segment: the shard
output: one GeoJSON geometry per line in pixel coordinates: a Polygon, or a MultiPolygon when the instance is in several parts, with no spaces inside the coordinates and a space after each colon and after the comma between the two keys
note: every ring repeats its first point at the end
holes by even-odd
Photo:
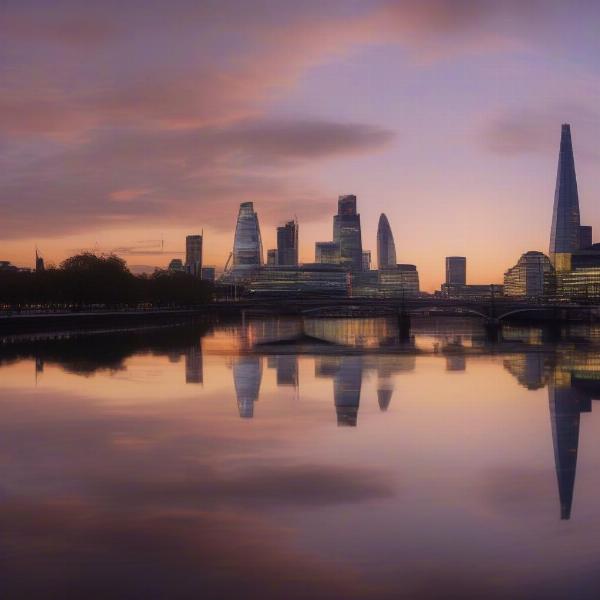
{"type": "Polygon", "coordinates": [[[580,248],[580,218],[578,194],[573,150],[569,123],[562,126],[555,193],[550,243],[550,256],[558,270],[570,269],[570,255],[580,248]]]}
{"type": "Polygon", "coordinates": [[[392,268],[396,266],[396,253],[394,240],[390,225],[386,215],[382,213],[379,219],[377,235],[377,246],[378,268],[380,270],[388,268],[392,268]]]}

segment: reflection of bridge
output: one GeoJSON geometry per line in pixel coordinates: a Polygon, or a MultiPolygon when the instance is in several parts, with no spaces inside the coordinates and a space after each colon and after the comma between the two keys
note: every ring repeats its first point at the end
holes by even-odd
{"type": "Polygon", "coordinates": [[[498,323],[520,315],[528,315],[547,320],[567,320],[577,313],[588,315],[600,310],[600,306],[594,305],[551,302],[535,302],[503,298],[493,300],[475,299],[416,298],[403,300],[395,299],[342,298],[327,299],[318,298],[287,299],[255,299],[228,305],[246,313],[262,314],[299,314],[315,317],[386,316],[401,314],[412,316],[417,316],[421,314],[440,314],[452,316],[477,316],[488,322],[498,323]]]}

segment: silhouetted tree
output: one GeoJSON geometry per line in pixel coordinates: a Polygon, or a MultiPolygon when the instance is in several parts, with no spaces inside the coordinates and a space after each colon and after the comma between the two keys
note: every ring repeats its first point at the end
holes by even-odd
{"type": "Polygon", "coordinates": [[[76,307],[99,305],[105,307],[136,306],[141,303],[165,306],[186,306],[202,304],[210,300],[213,294],[213,285],[185,273],[158,270],[151,276],[135,276],[129,270],[124,260],[115,255],[101,256],[86,252],[71,257],[62,262],[59,268],[50,268],[42,272],[0,271],[0,303],[14,308],[67,306],[76,307]]]}

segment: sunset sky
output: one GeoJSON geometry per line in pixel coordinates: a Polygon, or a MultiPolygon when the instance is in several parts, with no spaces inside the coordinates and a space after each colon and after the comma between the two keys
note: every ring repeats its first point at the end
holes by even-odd
{"type": "Polygon", "coordinates": [[[357,194],[365,247],[375,254],[378,214],[386,212],[395,237],[398,262],[416,263],[425,291],[440,287],[446,255],[467,255],[469,283],[502,282],[502,274],[527,249],[547,252],[561,123],[571,122],[583,223],[593,225],[600,240],[600,2],[593,0],[361,0],[105,0],[101,2],[4,0],[0,8],[0,259],[31,267],[36,243],[48,263],[56,263],[82,249],[119,253],[131,265],[164,265],[183,254],[185,234],[204,232],[204,262],[222,268],[231,249],[238,203],[252,200],[259,215],[264,249],[275,247],[275,227],[296,214],[300,224],[301,261],[314,261],[314,241],[330,240],[338,194],[357,194]]]}

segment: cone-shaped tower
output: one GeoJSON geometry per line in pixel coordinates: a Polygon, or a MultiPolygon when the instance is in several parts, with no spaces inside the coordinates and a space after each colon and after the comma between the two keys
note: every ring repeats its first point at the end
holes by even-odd
{"type": "Polygon", "coordinates": [[[570,254],[580,248],[580,218],[578,194],[573,151],[570,128],[570,124],[563,124],[562,127],[555,193],[550,243],[550,256],[557,270],[570,270],[570,254]]]}
{"type": "Polygon", "coordinates": [[[396,253],[393,235],[386,215],[382,213],[379,219],[377,237],[378,270],[396,267],[396,253]]]}

